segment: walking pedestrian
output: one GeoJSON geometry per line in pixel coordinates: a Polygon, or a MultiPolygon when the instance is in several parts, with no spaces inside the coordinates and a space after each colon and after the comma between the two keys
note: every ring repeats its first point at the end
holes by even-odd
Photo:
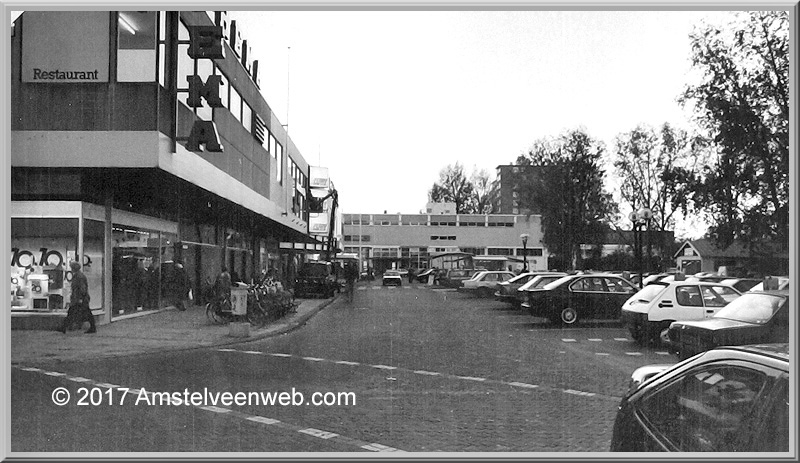
{"type": "Polygon", "coordinates": [[[89,302],[90,298],[88,290],[88,281],[85,275],[81,271],[81,264],[76,261],[70,261],[70,267],[72,271],[70,305],[67,315],[60,325],[59,330],[66,335],[66,329],[76,322],[82,323],[87,320],[90,324],[90,328],[85,333],[89,334],[96,333],[96,326],[94,317],[89,306],[89,302]]]}

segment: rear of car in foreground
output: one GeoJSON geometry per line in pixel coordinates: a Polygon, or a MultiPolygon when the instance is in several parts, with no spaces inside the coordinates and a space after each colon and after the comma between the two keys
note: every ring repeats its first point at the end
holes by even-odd
{"type": "Polygon", "coordinates": [[[789,375],[790,353],[789,344],[758,345],[721,347],[705,352],[673,366],[648,366],[637,369],[632,375],[629,391],[622,400],[615,420],[610,451],[618,452],[789,452],[789,375]]]}

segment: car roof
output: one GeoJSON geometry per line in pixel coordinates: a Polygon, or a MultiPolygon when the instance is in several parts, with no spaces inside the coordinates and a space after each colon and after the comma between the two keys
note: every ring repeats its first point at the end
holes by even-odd
{"type": "Polygon", "coordinates": [[[715,348],[711,351],[720,351],[729,350],[753,353],[765,356],[788,362],[790,361],[790,351],[788,343],[777,343],[773,344],[760,344],[737,346],[727,346],[715,348]]]}

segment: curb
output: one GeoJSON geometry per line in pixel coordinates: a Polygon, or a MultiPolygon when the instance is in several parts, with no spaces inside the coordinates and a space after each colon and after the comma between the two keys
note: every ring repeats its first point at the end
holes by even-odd
{"type": "MultiPolygon", "coordinates": [[[[340,298],[340,294],[327,300],[315,308],[297,317],[296,319],[284,324],[279,324],[270,328],[265,328],[263,333],[253,335],[247,338],[234,338],[227,340],[201,346],[186,348],[185,350],[196,348],[201,348],[214,347],[235,344],[242,344],[262,340],[271,337],[288,333],[300,327],[320,311],[340,298]]],[[[176,349],[180,351],[185,349],[176,349]]]]}
{"type": "MultiPolygon", "coordinates": [[[[220,336],[220,340],[205,344],[177,347],[164,347],[160,349],[140,352],[122,353],[86,358],[66,360],[54,357],[30,359],[22,362],[11,359],[11,365],[28,364],[45,364],[67,362],[75,362],[79,363],[98,360],[127,357],[134,357],[169,352],[181,352],[237,344],[242,344],[262,340],[271,337],[288,333],[300,327],[320,311],[337,300],[340,296],[338,295],[323,302],[316,307],[288,322],[264,329],[263,332],[246,338],[233,338],[226,335],[220,336]]],[[[166,308],[162,310],[178,310],[173,308],[166,308]]]]}

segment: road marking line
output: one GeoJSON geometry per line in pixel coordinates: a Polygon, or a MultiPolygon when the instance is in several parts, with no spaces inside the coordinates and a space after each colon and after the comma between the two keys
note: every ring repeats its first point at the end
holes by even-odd
{"type": "Polygon", "coordinates": [[[562,341],[565,342],[578,342],[574,339],[566,338],[562,338],[562,341]]]}
{"type": "Polygon", "coordinates": [[[208,405],[210,406],[199,406],[200,409],[205,409],[203,410],[211,411],[217,413],[228,413],[232,411],[232,410],[224,408],[208,405]]]}
{"type": "Polygon", "coordinates": [[[339,436],[338,434],[317,429],[313,428],[309,428],[305,429],[302,429],[297,432],[299,432],[323,439],[328,439],[339,436]]]}
{"type": "Polygon", "coordinates": [[[306,360],[314,361],[319,362],[323,361],[325,360],[321,358],[309,357],[300,357],[306,360]]]}
{"type": "Polygon", "coordinates": [[[389,370],[396,370],[397,368],[398,367],[383,365],[369,365],[375,368],[389,370]]]}
{"type": "MultiPolygon", "coordinates": [[[[267,355],[270,355],[278,357],[292,357],[292,355],[291,354],[279,353],[270,353],[267,355]]],[[[234,351],[235,353],[235,350],[231,350],[234,351]]]]}
{"type": "Polygon", "coordinates": [[[509,384],[513,386],[528,388],[537,388],[540,386],[536,385],[518,382],[511,382],[507,384],[509,384]]]}
{"type": "Polygon", "coordinates": [[[248,354],[262,354],[262,352],[256,351],[241,351],[248,354]]]}
{"type": "Polygon", "coordinates": [[[95,383],[95,386],[110,389],[115,389],[120,387],[121,386],[113,384],[107,383],[95,383]]]}
{"type": "Polygon", "coordinates": [[[628,341],[628,338],[614,338],[614,340],[619,341],[628,341]]]}
{"type": "MultiPolygon", "coordinates": [[[[321,358],[296,356],[297,358],[318,361],[326,361],[338,364],[354,366],[365,366],[378,369],[393,370],[409,372],[422,375],[482,382],[489,384],[509,385],[533,389],[534,388],[540,388],[546,390],[566,392],[583,396],[600,398],[606,400],[618,401],[621,397],[612,396],[604,394],[600,394],[570,390],[562,390],[554,387],[534,385],[518,382],[513,382],[468,376],[462,376],[424,370],[412,370],[404,368],[384,365],[360,364],[362,363],[340,360],[319,359],[321,358]]],[[[280,354],[279,357],[296,357],[289,354],[280,354]]],[[[642,355],[641,353],[635,352],[627,355],[642,355]]],[[[597,355],[611,355],[606,353],[597,353],[597,355]]],[[[560,351],[561,354],[566,354],[566,351],[560,351]]],[[[278,355],[274,354],[263,353],[267,355],[278,355]]],[[[394,381],[395,378],[388,378],[394,381]]]]}
{"type": "Polygon", "coordinates": [[[257,422],[269,425],[280,423],[280,421],[275,419],[268,418],[260,416],[249,416],[244,419],[246,419],[250,421],[257,422]]]}
{"type": "Polygon", "coordinates": [[[608,356],[611,354],[609,353],[605,353],[597,352],[594,354],[604,356],[608,356]]]}
{"type": "Polygon", "coordinates": [[[588,341],[593,342],[602,342],[602,339],[596,338],[589,338],[588,341]]]}
{"type": "MultiPolygon", "coordinates": [[[[267,425],[274,425],[279,428],[301,433],[351,446],[358,447],[369,451],[390,452],[404,452],[396,448],[376,443],[370,443],[344,436],[335,433],[314,428],[308,428],[281,422],[280,420],[254,415],[250,415],[230,409],[209,405],[207,406],[194,406],[197,408],[216,413],[267,425]]],[[[102,387],[121,387],[116,385],[79,377],[71,377],[65,373],[43,370],[36,368],[11,365],[15,368],[26,371],[37,372],[51,376],[62,377],[68,380],[86,382],[102,387]]],[[[129,388],[128,391],[137,395],[144,390],[129,388]]],[[[155,400],[157,392],[152,392],[147,394],[155,400]]],[[[231,349],[225,351],[244,352],[231,349]]],[[[175,404],[170,396],[169,403],[175,404]]],[[[284,354],[284,356],[290,357],[290,355],[284,354]]]]}
{"type": "Polygon", "coordinates": [[[659,352],[654,352],[658,355],[662,355],[666,356],[670,355],[670,353],[668,352],[657,351],[659,352]]]}
{"type": "Polygon", "coordinates": [[[235,350],[236,349],[224,348],[219,348],[218,351],[229,352],[234,352],[235,350]]]}
{"type": "Polygon", "coordinates": [[[565,389],[567,390],[563,390],[563,392],[570,394],[582,396],[593,396],[596,394],[595,393],[579,391],[570,389],[565,389]]]}
{"type": "Polygon", "coordinates": [[[80,377],[70,377],[66,379],[68,379],[75,382],[91,382],[91,380],[86,378],[80,377]]]}
{"type": "Polygon", "coordinates": [[[486,381],[486,378],[475,377],[467,376],[455,376],[456,378],[473,381],[486,381]]]}
{"type": "Polygon", "coordinates": [[[626,355],[635,356],[640,356],[643,354],[640,352],[626,352],[626,355]]]}
{"type": "Polygon", "coordinates": [[[381,452],[389,452],[398,451],[397,449],[383,445],[375,443],[369,443],[371,444],[362,445],[361,448],[363,448],[367,450],[381,452]]]}

